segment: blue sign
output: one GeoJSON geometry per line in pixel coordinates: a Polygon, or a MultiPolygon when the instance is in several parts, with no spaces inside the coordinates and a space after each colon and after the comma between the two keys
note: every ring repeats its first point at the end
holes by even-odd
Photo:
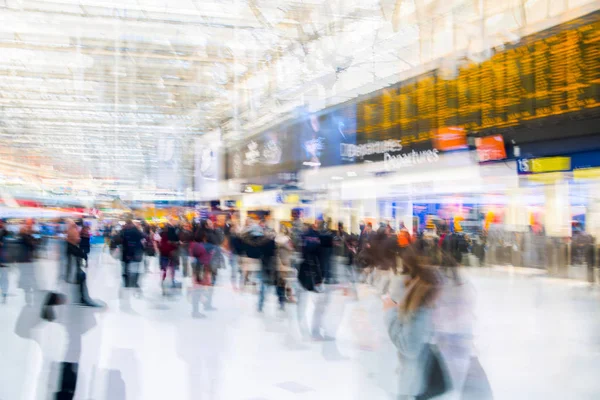
{"type": "Polygon", "coordinates": [[[237,204],[236,200],[225,200],[224,202],[224,206],[228,208],[235,208],[237,204]]]}
{"type": "Polygon", "coordinates": [[[573,170],[597,167],[600,167],[600,151],[592,151],[586,152],[576,153],[571,156],[571,166],[573,170]]]}

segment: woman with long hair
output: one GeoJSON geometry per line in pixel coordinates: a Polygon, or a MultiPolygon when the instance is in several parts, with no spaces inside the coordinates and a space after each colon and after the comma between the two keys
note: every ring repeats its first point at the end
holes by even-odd
{"type": "Polygon", "coordinates": [[[442,286],[442,277],[436,269],[423,266],[414,252],[410,251],[405,256],[403,265],[407,270],[406,287],[402,298],[398,303],[388,296],[384,300],[384,308],[387,312],[386,321],[389,336],[398,351],[400,360],[399,399],[423,399],[430,398],[432,366],[439,366],[441,360],[429,343],[433,333],[433,310],[442,286]]]}

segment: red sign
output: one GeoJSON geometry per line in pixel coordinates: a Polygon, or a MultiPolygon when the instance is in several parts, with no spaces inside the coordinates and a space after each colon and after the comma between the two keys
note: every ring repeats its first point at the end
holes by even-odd
{"type": "Polygon", "coordinates": [[[503,135],[494,135],[476,139],[476,145],[479,162],[484,162],[504,159],[507,157],[503,139],[503,135]]]}
{"type": "Polygon", "coordinates": [[[24,207],[33,207],[35,208],[42,207],[42,204],[38,202],[31,200],[18,199],[16,200],[19,206],[24,207]]]}

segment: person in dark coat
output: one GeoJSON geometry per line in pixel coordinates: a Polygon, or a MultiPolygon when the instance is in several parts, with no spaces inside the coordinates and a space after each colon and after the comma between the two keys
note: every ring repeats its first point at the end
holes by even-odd
{"type": "Polygon", "coordinates": [[[81,262],[86,256],[86,255],[79,246],[80,240],[80,233],[78,228],[74,221],[70,220],[69,219],[68,224],[66,242],[67,242],[66,255],[67,261],[66,270],[64,273],[66,283],[79,284],[79,298],[74,301],[82,306],[97,307],[101,307],[103,306],[90,298],[87,286],[87,274],[81,267],[81,262]]]}
{"type": "Polygon", "coordinates": [[[84,259],[88,265],[88,257],[91,251],[91,234],[89,225],[80,220],[77,225],[81,227],[80,236],[80,241],[79,246],[85,255],[84,259]]]}
{"type": "Polygon", "coordinates": [[[242,240],[246,255],[249,258],[257,261],[260,266],[259,276],[260,284],[258,311],[262,313],[264,304],[266,289],[270,286],[275,286],[279,302],[280,309],[283,310],[285,305],[285,287],[281,284],[276,262],[276,248],[275,237],[271,234],[263,229],[263,227],[257,224],[252,224],[242,235],[242,240]]]}
{"type": "Polygon", "coordinates": [[[8,237],[8,230],[6,229],[4,221],[0,219],[0,290],[2,294],[3,303],[6,303],[7,299],[9,282],[8,273],[8,267],[6,263],[8,258],[5,239],[8,237]]]}
{"type": "Polygon", "coordinates": [[[320,242],[319,261],[321,267],[321,271],[323,275],[324,283],[333,283],[332,261],[334,242],[334,235],[330,228],[324,221],[320,221],[319,226],[319,238],[320,242]]]}
{"type": "Polygon", "coordinates": [[[134,225],[132,220],[128,219],[121,233],[122,242],[122,269],[123,285],[128,288],[131,287],[139,289],[139,282],[140,266],[143,259],[144,247],[143,245],[144,235],[139,228],[134,225]]]}
{"type": "Polygon", "coordinates": [[[371,222],[370,224],[370,222],[364,226],[364,229],[362,229],[359,238],[358,247],[358,251],[361,252],[366,249],[369,248],[371,242],[375,234],[373,231],[373,227],[371,222]]]}

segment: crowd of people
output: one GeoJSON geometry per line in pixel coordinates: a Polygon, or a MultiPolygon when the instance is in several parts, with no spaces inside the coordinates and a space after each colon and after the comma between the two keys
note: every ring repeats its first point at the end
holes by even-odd
{"type": "MultiPolygon", "coordinates": [[[[350,234],[340,222],[333,230],[331,220],[318,220],[308,225],[298,219],[276,231],[270,227],[268,221],[249,218],[243,226],[230,217],[219,225],[208,219],[195,222],[170,220],[161,226],[152,225],[127,218],[124,224],[103,226],[104,248],[119,260],[123,291],[142,297],[143,277],[152,272],[160,273],[160,289],[163,296],[171,296],[186,291],[191,301],[191,315],[195,318],[207,317],[203,312],[217,310],[213,303],[213,292],[219,276],[228,269],[231,286],[234,292],[250,290],[258,293],[256,311],[263,314],[268,291],[275,291],[279,310],[284,311],[288,303],[297,303],[299,328],[306,338],[320,341],[335,340],[335,330],[327,332],[323,327],[323,314],[333,291],[358,299],[360,284],[369,287],[382,298],[389,337],[398,350],[401,368],[399,388],[405,398],[427,399],[450,390],[451,386],[464,386],[472,355],[472,329],[469,315],[472,311],[472,300],[466,292],[467,284],[458,269],[465,244],[457,236],[447,232],[437,239],[439,250],[445,254],[441,266],[432,259],[428,250],[431,240],[427,235],[411,235],[403,224],[396,232],[389,224],[383,223],[376,230],[371,223],[361,224],[359,234],[350,234]],[[313,314],[307,319],[306,297],[311,291],[317,299],[313,314]],[[463,316],[448,322],[447,313],[463,316]],[[431,345],[434,334],[438,345],[431,345]],[[455,309],[447,310],[448,304],[455,309]]],[[[91,250],[90,229],[83,221],[68,220],[65,225],[63,255],[59,277],[66,283],[78,287],[77,295],[68,301],[82,306],[100,308],[105,304],[91,298],[87,288],[87,272],[91,250]]],[[[18,232],[19,260],[9,256],[8,245],[11,234],[0,220],[0,286],[5,302],[8,289],[6,264],[19,261],[24,278],[29,273],[26,266],[34,261],[36,248],[40,243],[35,234],[33,221],[26,221],[18,232]]],[[[47,295],[41,312],[45,319],[52,320],[52,307],[67,302],[65,295],[53,292],[47,295]]],[[[25,286],[26,298],[37,288],[25,286]]]]}

